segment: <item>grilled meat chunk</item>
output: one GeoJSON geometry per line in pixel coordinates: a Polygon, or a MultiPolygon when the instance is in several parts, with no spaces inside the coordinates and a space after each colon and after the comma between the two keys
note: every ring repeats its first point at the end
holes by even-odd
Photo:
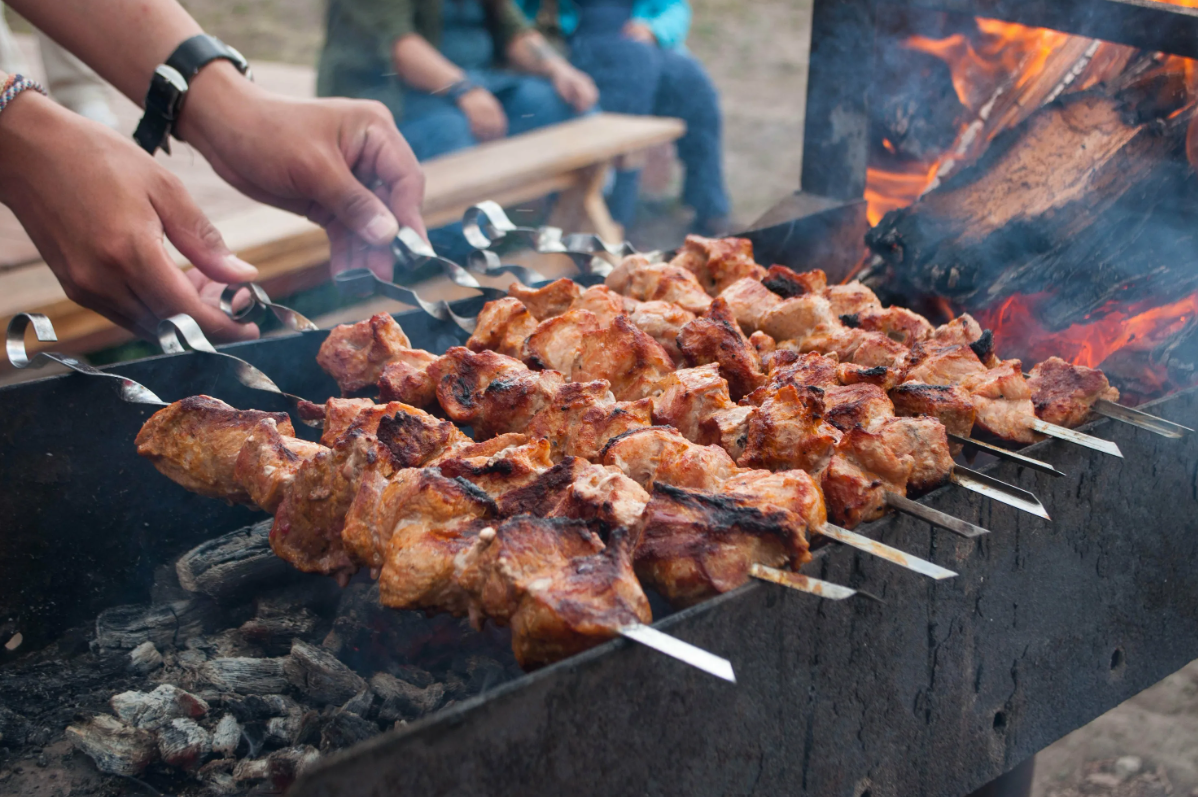
{"type": "Polygon", "coordinates": [[[671,302],[696,315],[704,313],[712,299],[692,272],[682,266],[665,263],[649,263],[646,257],[639,255],[632,255],[625,258],[606,278],[606,286],[623,295],[641,301],[657,300],[671,302]]]}
{"type": "Polygon", "coordinates": [[[756,408],[752,405],[743,404],[710,413],[701,422],[699,435],[696,442],[705,445],[717,446],[725,450],[733,460],[739,460],[743,454],[748,438],[749,422],[756,408]]]}
{"type": "Polygon", "coordinates": [[[883,421],[874,429],[882,438],[883,442],[899,459],[910,458],[912,462],[912,469],[908,479],[907,487],[910,492],[919,493],[930,491],[948,482],[954,465],[945,428],[939,421],[928,417],[892,417],[883,421]]]}
{"type": "Polygon", "coordinates": [[[705,491],[718,491],[726,481],[738,472],[736,465],[725,451],[715,446],[702,446],[689,441],[670,427],[651,427],[632,431],[610,440],[603,452],[602,463],[619,470],[646,490],[651,490],[654,484],[659,483],[705,491]]]}
{"type": "Polygon", "coordinates": [[[149,459],[162,474],[192,492],[237,503],[251,503],[251,496],[236,478],[235,469],[241,448],[263,419],[272,419],[281,435],[293,437],[295,432],[287,413],[270,413],[253,410],[238,410],[217,399],[206,396],[195,396],[179,400],[153,414],[140,429],[135,441],[138,454],[149,459]]]}
{"type": "Polygon", "coordinates": [[[760,280],[750,277],[746,277],[736,281],[720,292],[719,297],[725,301],[743,331],[747,334],[751,334],[760,329],[764,317],[767,312],[782,302],[781,298],[766,287],[760,280]]]}
{"type": "Polygon", "coordinates": [[[586,337],[598,334],[605,326],[589,310],[571,309],[555,317],[542,321],[523,343],[522,359],[529,367],[539,370],[553,370],[561,372],[567,379],[571,379],[575,361],[586,337]]]}
{"type": "Polygon", "coordinates": [[[953,345],[925,350],[917,364],[908,371],[905,382],[916,382],[935,385],[951,385],[960,384],[965,378],[975,375],[984,374],[987,370],[970,347],[964,344],[953,345]]]}
{"type": "Polygon", "coordinates": [[[563,278],[554,281],[540,288],[527,287],[518,282],[513,282],[508,289],[509,296],[520,301],[534,318],[541,322],[556,317],[569,309],[582,293],[582,288],[571,279],[563,278]]]}
{"type": "Polygon", "coordinates": [[[704,316],[696,319],[683,327],[678,336],[678,345],[688,363],[693,366],[717,363],[721,374],[727,381],[732,400],[738,400],[765,382],[759,355],[737,323],[726,302],[721,298],[716,298],[704,316]]]}
{"type": "Polygon", "coordinates": [[[477,536],[456,564],[456,580],[469,595],[470,614],[477,626],[485,616],[512,627],[514,653],[522,668],[535,668],[589,648],[614,637],[627,625],[652,622],[648,601],[632,569],[626,538],[622,531],[607,545],[581,521],[556,518],[545,519],[522,515],[509,519],[477,536]]]}
{"type": "Polygon", "coordinates": [[[376,384],[386,365],[394,361],[401,355],[412,350],[410,342],[396,321],[389,314],[379,313],[364,321],[333,328],[319,350],[316,360],[320,367],[336,381],[344,396],[376,384]]]}
{"type": "Polygon", "coordinates": [[[532,372],[521,361],[490,351],[474,352],[462,347],[454,347],[430,367],[429,373],[435,381],[438,401],[451,420],[474,427],[476,439],[483,440],[503,432],[521,432],[538,412],[551,402],[564,381],[562,374],[552,371],[532,372]]]}
{"type": "Polygon", "coordinates": [[[801,563],[809,559],[804,518],[773,504],[764,509],[737,493],[726,494],[691,490],[658,483],[653,486],[649,503],[644,512],[640,537],[634,556],[636,573],[644,583],[651,585],[676,606],[688,606],[714,595],[729,591],[747,582],[751,565],[758,563],[775,567],[801,563]]]}
{"type": "Polygon", "coordinates": [[[462,478],[477,486],[493,498],[497,498],[507,492],[530,483],[553,466],[549,441],[543,438],[531,440],[522,435],[512,435],[522,442],[493,453],[479,453],[473,450],[477,446],[466,446],[450,451],[444,456],[436,460],[436,466],[443,476],[450,478],[462,478]]]}
{"type": "Polygon", "coordinates": [[[1006,360],[996,367],[967,377],[961,381],[960,386],[971,394],[977,415],[976,424],[989,433],[1004,439],[1022,443],[1032,443],[1042,438],[1030,429],[1030,422],[1034,417],[1031,388],[1022,374],[1022,366],[1020,360],[1006,360]]]}
{"type": "Polygon", "coordinates": [[[729,479],[722,487],[722,494],[735,496],[764,511],[777,507],[792,512],[804,521],[808,537],[826,524],[827,516],[823,495],[814,479],[806,471],[794,470],[775,472],[760,470],[745,470],[729,479]]]}
{"type": "Polygon", "coordinates": [[[860,316],[869,313],[883,310],[881,303],[873,291],[858,281],[855,280],[842,285],[830,285],[823,289],[822,295],[828,299],[836,316],[855,315],[860,316]]]}
{"type": "Polygon", "coordinates": [[[983,331],[975,319],[970,314],[962,314],[951,321],[936,328],[929,337],[930,341],[940,347],[959,345],[969,345],[979,340],[983,336],[983,331]]]}
{"type": "Polygon", "coordinates": [[[839,384],[838,373],[838,360],[835,355],[827,356],[814,351],[802,354],[791,353],[784,365],[781,357],[772,358],[770,363],[775,366],[769,373],[766,383],[746,397],[747,402],[757,406],[773,393],[787,385],[792,385],[798,388],[810,387],[829,388],[839,384]]]}
{"type": "Polygon", "coordinates": [[[662,393],[653,398],[653,411],[652,416],[654,424],[672,426],[691,442],[703,442],[702,424],[714,413],[734,407],[729,395],[729,384],[720,374],[718,363],[711,363],[700,367],[677,370],[662,381],[662,393]]]}
{"type": "Polygon", "coordinates": [[[857,314],[857,324],[860,329],[884,334],[891,339],[905,346],[909,346],[932,335],[934,328],[924,317],[908,309],[899,307],[891,307],[881,310],[868,310],[857,314]]]}
{"type": "Polygon", "coordinates": [[[640,302],[621,295],[603,284],[586,289],[574,302],[569,309],[574,310],[583,310],[593,313],[598,320],[601,326],[608,326],[618,315],[627,314],[633,311],[640,302]]]}
{"type": "Polygon", "coordinates": [[[597,459],[608,440],[630,430],[649,426],[651,422],[652,402],[649,398],[633,401],[615,401],[605,381],[567,383],[559,388],[552,401],[532,418],[525,430],[530,436],[546,438],[550,442],[553,460],[574,455],[589,460],[597,459]]]}
{"type": "Polygon", "coordinates": [[[744,452],[736,462],[742,467],[775,470],[801,469],[815,474],[826,465],[840,439],[840,432],[823,420],[824,406],[823,391],[818,388],[787,385],[773,393],[758,406],[749,418],[744,452]]]}
{"type": "Polygon", "coordinates": [[[729,237],[717,239],[688,235],[671,264],[684,267],[694,275],[710,296],[717,296],[730,285],[743,278],[751,278],[758,282],[766,276],[766,270],[754,261],[752,243],[746,239],[729,237]]]}
{"type": "Polygon", "coordinates": [[[360,414],[371,411],[377,406],[375,402],[368,398],[329,398],[323,406],[323,427],[320,443],[327,447],[333,446],[337,440],[354,422],[360,414]]]}
{"type": "Polygon", "coordinates": [[[972,399],[968,392],[959,387],[950,385],[933,385],[918,383],[906,383],[893,388],[889,394],[897,415],[910,417],[925,416],[935,418],[944,426],[947,432],[966,437],[970,435],[976,418],[976,413],[972,399]]]}
{"type": "Polygon", "coordinates": [[[877,386],[883,390],[888,391],[897,385],[903,375],[900,369],[882,366],[867,367],[853,363],[844,363],[837,366],[837,377],[841,384],[845,385],[868,384],[877,386]]]}
{"type": "Polygon", "coordinates": [[[509,296],[485,304],[478,316],[475,330],[466,344],[467,349],[477,352],[488,350],[516,358],[521,357],[525,340],[533,332],[537,325],[537,320],[518,299],[509,296]]]}
{"type": "Polygon", "coordinates": [[[1102,371],[1078,365],[1073,365],[1057,357],[1051,357],[1032,368],[1028,382],[1037,416],[1050,423],[1071,428],[1082,425],[1089,417],[1093,404],[1098,400],[1118,401],[1119,391],[1111,386],[1102,371]]]}
{"type": "Polygon", "coordinates": [[[843,432],[847,432],[857,426],[867,429],[873,429],[887,419],[894,416],[893,407],[885,392],[879,387],[868,384],[856,384],[847,386],[835,386],[824,389],[824,420],[843,432]]]}
{"type": "Polygon", "coordinates": [[[272,418],[263,418],[257,425],[241,447],[234,469],[234,478],[246,491],[254,504],[271,514],[275,512],[298,472],[302,463],[327,449],[319,444],[280,434],[276,420],[272,418]]]}
{"type": "Polygon", "coordinates": [[[789,268],[779,265],[773,265],[767,271],[767,275],[761,282],[773,293],[785,299],[812,293],[818,293],[827,288],[827,278],[825,272],[819,269],[798,273],[789,268]]]}
{"type": "Polygon", "coordinates": [[[839,321],[830,301],[821,294],[810,293],[793,297],[780,302],[764,312],[760,320],[759,328],[777,341],[793,340],[802,342],[819,327],[826,326],[841,327],[839,321]]]}
{"type": "Polygon", "coordinates": [[[905,495],[914,463],[910,457],[900,457],[889,447],[883,436],[860,427],[856,427],[843,436],[821,477],[821,484],[830,517],[833,522],[851,529],[864,522],[880,517],[884,512],[887,492],[905,495]]]}
{"type": "Polygon", "coordinates": [[[758,354],[762,359],[762,370],[769,373],[765,366],[765,362],[764,358],[775,351],[777,347],[776,341],[771,337],[765,333],[758,330],[750,334],[749,341],[758,354]]]}
{"type": "Polygon", "coordinates": [[[630,314],[630,319],[635,326],[657,341],[670,356],[674,363],[683,362],[682,353],[677,342],[679,334],[683,327],[695,319],[694,314],[672,303],[661,301],[641,302],[630,314]]]}
{"type": "Polygon", "coordinates": [[[571,378],[575,381],[607,380],[617,401],[630,401],[648,397],[660,392],[660,383],[675,368],[667,352],[652,338],[634,326],[626,315],[616,317],[609,326],[597,333],[583,338],[571,371],[571,378]]]}
{"type": "Polygon", "coordinates": [[[392,361],[385,366],[378,380],[379,397],[382,402],[398,401],[415,407],[426,408],[434,406],[436,402],[435,384],[428,372],[432,363],[438,358],[427,351],[412,349],[397,353],[392,361]]]}

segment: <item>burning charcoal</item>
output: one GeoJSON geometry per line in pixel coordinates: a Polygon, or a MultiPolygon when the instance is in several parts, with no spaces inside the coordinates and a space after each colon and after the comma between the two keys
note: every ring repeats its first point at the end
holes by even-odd
{"type": "Polygon", "coordinates": [[[130,666],[133,671],[145,675],[163,665],[163,658],[153,642],[147,641],[132,650],[130,654],[130,666]]]}
{"type": "Polygon", "coordinates": [[[117,606],[104,611],[96,619],[96,643],[100,648],[133,649],[149,640],[159,647],[175,644],[190,637],[204,634],[214,627],[217,613],[215,605],[206,598],[195,598],[156,606],[136,605],[117,606]]]}
{"type": "Polygon", "coordinates": [[[302,717],[299,713],[281,717],[274,717],[267,721],[266,727],[267,733],[266,740],[269,746],[289,746],[296,742],[300,734],[302,723],[302,717]]]}
{"type": "Polygon", "coordinates": [[[131,691],[118,694],[111,699],[111,705],[114,711],[123,722],[141,729],[154,730],[161,728],[176,718],[189,718],[202,717],[207,713],[209,706],[205,701],[170,684],[162,684],[150,693],[131,691]]]}
{"type": "Polygon", "coordinates": [[[349,700],[342,707],[343,710],[351,712],[361,717],[366,718],[373,706],[374,693],[367,687],[349,700]]]}
{"type": "Polygon", "coordinates": [[[188,770],[194,769],[211,751],[212,740],[210,734],[193,720],[186,718],[176,718],[158,730],[158,749],[162,759],[166,763],[177,768],[188,770]]]}
{"type": "Polygon", "coordinates": [[[282,791],[309,766],[319,759],[319,752],[313,747],[296,747],[276,751],[265,758],[240,761],[233,771],[233,777],[237,782],[264,780],[269,778],[277,791],[282,791]]]}
{"type": "Polygon", "coordinates": [[[232,759],[215,759],[201,766],[196,773],[196,777],[207,789],[211,793],[223,795],[236,793],[238,790],[237,783],[231,775],[236,764],[232,759]]]}
{"type": "Polygon", "coordinates": [[[85,724],[68,726],[65,733],[75,747],[89,756],[100,771],[116,775],[133,776],[138,775],[157,758],[157,748],[153,734],[144,730],[133,728],[108,715],[98,715],[85,724]]]}
{"type": "Polygon", "coordinates": [[[225,757],[233,757],[241,740],[242,729],[236,718],[231,713],[226,713],[221,719],[213,731],[212,738],[212,750],[214,754],[225,757]]]}
{"type": "Polygon", "coordinates": [[[286,659],[284,667],[288,680],[315,702],[322,705],[343,703],[367,687],[366,682],[344,664],[326,651],[297,639],[293,643],[290,657],[286,659]]]}
{"type": "Polygon", "coordinates": [[[277,655],[284,655],[290,650],[292,638],[306,637],[313,632],[318,622],[317,616],[307,608],[296,609],[294,605],[280,601],[263,600],[258,602],[257,616],[240,626],[241,636],[247,641],[261,646],[270,653],[277,655]]]}
{"type": "Polygon", "coordinates": [[[320,751],[325,754],[351,746],[367,739],[371,738],[379,733],[379,727],[374,723],[363,719],[357,715],[340,709],[335,709],[324,726],[321,734],[320,751]]]}
{"type": "Polygon", "coordinates": [[[269,532],[272,521],[267,520],[253,526],[230,533],[204,543],[180,557],[175,566],[180,585],[190,592],[204,594],[221,601],[233,600],[264,586],[271,586],[297,577],[297,571],[273,553],[269,545],[269,532]]]}
{"type": "Polygon", "coordinates": [[[242,694],[261,694],[282,692],[288,688],[288,682],[284,672],[284,662],[290,660],[281,658],[257,658],[234,657],[230,658],[219,658],[203,663],[199,668],[200,677],[217,687],[242,694]]]}
{"type": "Polygon", "coordinates": [[[445,687],[437,682],[423,689],[386,673],[378,673],[371,678],[371,687],[383,700],[378,712],[379,719],[386,723],[391,723],[398,719],[414,719],[424,716],[439,707],[445,696],[445,687]]]}

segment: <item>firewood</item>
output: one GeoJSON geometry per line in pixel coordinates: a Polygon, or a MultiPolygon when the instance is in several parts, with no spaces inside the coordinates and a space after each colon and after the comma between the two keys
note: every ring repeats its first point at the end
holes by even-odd
{"type": "Polygon", "coordinates": [[[262,658],[230,657],[212,659],[199,666],[199,675],[207,682],[220,688],[242,694],[271,694],[285,691],[289,685],[284,672],[284,658],[262,658]]]}
{"type": "Polygon", "coordinates": [[[321,705],[333,704],[340,705],[366,688],[366,681],[327,651],[296,639],[292,645],[290,656],[285,661],[285,671],[289,682],[314,702],[321,705]]]}
{"type": "Polygon", "coordinates": [[[158,756],[155,736],[148,731],[131,727],[108,715],[100,714],[84,724],[68,726],[66,734],[75,747],[90,757],[100,771],[116,775],[135,776],[141,774],[158,756]]]}
{"type": "Polygon", "coordinates": [[[211,751],[211,735],[193,720],[188,718],[177,718],[170,721],[158,730],[158,750],[163,761],[167,764],[187,771],[196,768],[211,751]]]}
{"type": "Polygon", "coordinates": [[[129,605],[113,607],[102,612],[96,619],[96,642],[101,648],[134,649],[148,641],[160,648],[170,645],[181,645],[188,638],[204,634],[213,628],[217,617],[216,606],[205,597],[198,596],[193,599],[152,606],[142,605],[129,605]]]}
{"type": "Polygon", "coordinates": [[[111,705],[120,720],[134,727],[149,730],[158,730],[176,718],[194,718],[204,716],[209,709],[208,703],[202,699],[170,684],[162,684],[149,693],[130,691],[112,696],[111,705]]]}
{"type": "Polygon", "coordinates": [[[296,577],[296,571],[272,552],[269,543],[270,520],[204,542],[180,557],[175,566],[180,585],[189,592],[201,593],[222,601],[233,599],[249,594],[257,588],[278,585],[296,577]]]}

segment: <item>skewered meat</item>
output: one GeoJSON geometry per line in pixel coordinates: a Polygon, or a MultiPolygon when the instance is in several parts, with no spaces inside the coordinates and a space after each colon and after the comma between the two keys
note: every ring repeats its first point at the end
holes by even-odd
{"type": "Polygon", "coordinates": [[[893,407],[885,392],[879,387],[868,384],[826,387],[823,393],[824,410],[823,419],[843,432],[847,432],[856,426],[872,429],[894,415],[893,407]]]}
{"type": "Polygon", "coordinates": [[[962,314],[956,318],[936,328],[929,337],[929,340],[938,346],[967,345],[977,341],[983,336],[983,331],[975,319],[970,314],[962,314]]]}
{"type": "Polygon", "coordinates": [[[819,269],[798,273],[789,268],[779,265],[773,265],[767,271],[767,275],[762,281],[763,285],[773,293],[784,299],[811,293],[818,293],[827,288],[827,278],[825,272],[819,269]]]}
{"type": "Polygon", "coordinates": [[[726,302],[721,298],[715,298],[705,315],[685,325],[678,335],[678,345],[688,363],[693,366],[718,363],[720,373],[727,382],[732,400],[738,400],[765,382],[759,355],[737,323],[726,302]]]}
{"type": "Polygon", "coordinates": [[[672,426],[690,441],[699,443],[718,442],[704,439],[703,422],[715,413],[733,407],[727,381],[720,376],[719,367],[715,362],[699,367],[677,370],[662,381],[662,392],[653,399],[653,424],[672,426]]]}
{"type": "Polygon", "coordinates": [[[829,356],[814,352],[799,354],[789,352],[788,362],[783,365],[781,356],[771,360],[770,364],[774,366],[769,373],[767,382],[748,396],[747,402],[758,405],[768,396],[787,385],[793,385],[797,387],[832,387],[838,385],[838,358],[834,355],[829,356]]]}
{"type": "Polygon", "coordinates": [[[777,347],[776,341],[771,337],[765,333],[758,330],[750,334],[749,339],[751,344],[763,360],[763,372],[765,369],[764,357],[774,352],[777,347]]]}
{"type": "Polygon", "coordinates": [[[711,298],[692,272],[682,266],[665,263],[649,263],[646,257],[639,255],[629,255],[606,278],[606,286],[620,294],[641,301],[661,300],[673,303],[692,313],[702,314],[711,302],[711,298]]]}
{"type": "Polygon", "coordinates": [[[136,438],[137,451],[142,456],[148,458],[161,473],[190,491],[235,503],[251,503],[251,496],[235,477],[236,463],[242,446],[263,420],[272,419],[281,435],[294,437],[294,428],[286,413],[270,413],[253,410],[238,410],[223,402],[207,396],[195,396],[180,400],[157,412],[143,425],[136,438]]]}
{"type": "Polygon", "coordinates": [[[272,418],[263,418],[257,425],[241,447],[234,469],[234,478],[246,491],[254,504],[269,513],[274,514],[304,461],[312,458],[326,448],[322,445],[283,435],[279,432],[277,422],[272,418]]]}
{"type": "Polygon", "coordinates": [[[824,497],[814,479],[806,471],[796,470],[774,472],[759,470],[744,470],[727,480],[720,491],[724,494],[737,496],[752,505],[764,510],[777,507],[793,512],[803,520],[808,531],[818,531],[826,522],[827,518],[824,497]]]}
{"type": "Polygon", "coordinates": [[[511,357],[518,358],[522,356],[524,342],[537,326],[537,320],[518,299],[509,296],[486,303],[478,315],[474,331],[465,346],[472,351],[479,352],[490,350],[511,357]]]}
{"type": "Polygon", "coordinates": [[[889,394],[897,416],[927,416],[935,418],[944,426],[947,432],[962,436],[969,436],[975,423],[976,413],[972,399],[967,391],[955,385],[932,385],[920,383],[907,383],[894,387],[889,394]]]}
{"type": "Polygon", "coordinates": [[[619,315],[628,313],[635,309],[640,303],[633,299],[626,297],[603,285],[588,287],[574,302],[569,309],[574,310],[585,310],[594,314],[602,326],[607,326],[619,315]]]}
{"type": "Polygon", "coordinates": [[[887,445],[887,441],[881,435],[856,426],[843,436],[821,477],[821,484],[829,514],[833,521],[848,528],[881,516],[885,510],[887,492],[905,495],[914,464],[910,457],[900,457],[887,445]]]}
{"type": "Polygon", "coordinates": [[[751,566],[756,563],[776,567],[801,564],[809,558],[805,520],[793,512],[771,505],[764,509],[736,493],[726,494],[684,489],[659,482],[653,486],[649,503],[643,515],[641,535],[634,557],[636,573],[645,583],[653,586],[674,605],[689,606],[713,595],[729,591],[747,582],[751,566]]]}
{"type": "Polygon", "coordinates": [[[821,293],[830,303],[835,316],[855,315],[859,316],[868,312],[883,311],[880,301],[874,292],[857,280],[845,284],[827,286],[821,293]]]}
{"type": "Polygon", "coordinates": [[[777,341],[792,340],[802,342],[819,327],[826,326],[840,327],[840,323],[829,300],[820,294],[811,293],[797,296],[787,299],[767,310],[763,315],[760,322],[760,329],[777,341]]]}
{"type": "Polygon", "coordinates": [[[984,374],[987,370],[970,347],[964,344],[928,349],[916,365],[908,371],[905,381],[936,385],[951,385],[960,384],[965,378],[975,375],[984,374]]]}
{"type": "Polygon", "coordinates": [[[323,406],[323,426],[320,444],[330,448],[336,441],[353,423],[361,413],[371,410],[376,406],[375,402],[367,398],[330,398],[323,406]]]}
{"type": "Polygon", "coordinates": [[[899,368],[880,366],[867,367],[853,363],[844,363],[837,366],[836,374],[839,381],[843,385],[866,384],[877,386],[887,392],[898,384],[903,375],[899,368]]]}
{"type": "Polygon", "coordinates": [[[633,325],[626,315],[616,316],[611,324],[595,334],[584,337],[571,370],[571,378],[576,381],[607,380],[617,400],[623,401],[640,399],[654,395],[660,391],[659,383],[675,369],[667,352],[652,338],[633,325]]]}
{"type": "Polygon", "coordinates": [[[905,308],[892,307],[879,310],[870,310],[856,313],[857,325],[860,329],[882,333],[901,344],[909,346],[932,335],[935,329],[924,317],[905,308]]]}
{"type": "Polygon", "coordinates": [[[610,440],[602,453],[603,464],[617,469],[646,490],[651,490],[654,484],[661,483],[707,492],[718,491],[725,482],[739,471],[725,450],[715,446],[702,446],[689,441],[670,427],[651,427],[631,431],[610,440]]]}
{"type": "Polygon", "coordinates": [[[1113,402],[1119,399],[1119,391],[1112,387],[1101,371],[1078,365],[1073,365],[1057,357],[1052,357],[1034,366],[1031,372],[1028,382],[1037,416],[1050,423],[1072,428],[1083,424],[1089,417],[1093,404],[1101,398],[1113,402]]]}
{"type": "Polygon", "coordinates": [[[523,343],[522,359],[529,367],[540,370],[553,370],[561,372],[566,378],[571,378],[575,360],[585,337],[599,333],[604,326],[595,315],[588,310],[572,309],[560,315],[541,322],[523,343]]]}
{"type": "Polygon", "coordinates": [[[582,293],[581,287],[571,279],[563,278],[554,281],[540,288],[530,288],[514,281],[508,288],[509,295],[521,302],[532,316],[540,322],[557,316],[567,311],[582,293]]]}
{"type": "Polygon", "coordinates": [[[385,366],[378,380],[379,396],[381,402],[399,401],[415,407],[426,408],[433,406],[436,400],[435,385],[427,370],[438,357],[426,351],[412,349],[396,353],[393,360],[385,366]]]}
{"type": "Polygon", "coordinates": [[[410,342],[397,322],[389,314],[379,313],[362,322],[334,327],[320,347],[316,360],[320,367],[335,379],[344,396],[376,384],[385,367],[406,352],[412,351],[410,342]]]}
{"type": "Polygon", "coordinates": [[[666,351],[675,363],[681,363],[683,359],[677,340],[680,332],[684,326],[695,319],[694,314],[672,303],[661,301],[640,302],[629,315],[632,323],[659,343],[666,351]]]}
{"type": "Polygon", "coordinates": [[[1020,360],[1006,360],[996,367],[965,377],[960,383],[960,387],[970,393],[976,410],[976,424],[986,431],[1003,439],[1026,443],[1036,442],[1040,437],[1030,428],[1029,423],[1034,417],[1034,406],[1031,399],[1031,390],[1023,374],[1020,360]]]}
{"type": "Polygon", "coordinates": [[[451,450],[434,462],[443,476],[450,478],[462,478],[477,486],[493,498],[497,498],[507,492],[533,482],[539,475],[553,466],[549,441],[543,438],[529,440],[525,435],[510,435],[521,441],[493,453],[474,450],[486,445],[473,445],[451,450]]]}
{"type": "Polygon", "coordinates": [[[709,413],[701,422],[698,442],[721,447],[735,460],[740,461],[747,443],[749,421],[755,410],[755,406],[743,404],[709,413]]]}
{"type": "Polygon", "coordinates": [[[521,432],[536,413],[546,406],[565,382],[561,374],[553,371],[535,372],[530,370],[519,360],[490,351],[475,352],[462,347],[453,347],[431,365],[429,371],[436,384],[438,401],[451,420],[474,427],[476,439],[485,439],[503,432],[521,432]]]}
{"type": "Polygon", "coordinates": [[[781,298],[766,287],[760,280],[750,277],[745,277],[731,284],[720,293],[718,297],[725,301],[745,334],[751,334],[761,328],[763,319],[767,312],[782,302],[781,298]]]}
{"type": "Polygon", "coordinates": [[[823,392],[820,388],[786,385],[768,396],[749,416],[744,453],[736,461],[742,467],[782,470],[797,469],[815,473],[820,471],[828,461],[840,439],[840,433],[823,420],[824,406],[823,392]]]}
{"type": "Polygon", "coordinates": [[[615,400],[606,381],[568,383],[559,388],[552,401],[533,417],[524,430],[531,436],[548,438],[554,460],[570,455],[589,460],[597,459],[608,440],[633,429],[646,427],[651,424],[652,402],[649,398],[628,402],[615,400]]]}
{"type": "Polygon", "coordinates": [[[866,367],[906,368],[908,351],[906,347],[881,333],[847,327],[838,321],[834,324],[821,324],[801,341],[800,351],[807,352],[812,351],[836,354],[841,362],[852,363],[866,367]]]}
{"type": "Polygon", "coordinates": [[[947,482],[954,466],[945,427],[937,420],[927,417],[891,417],[882,421],[875,429],[882,439],[884,445],[901,459],[908,458],[912,459],[912,469],[907,482],[907,489],[912,492],[921,493],[937,488],[947,482]]]}
{"type": "Polygon", "coordinates": [[[620,629],[636,623],[648,623],[652,620],[648,601],[632,570],[627,533],[622,530],[605,545],[583,522],[558,518],[542,519],[521,514],[479,534],[458,561],[456,580],[469,595],[471,616],[477,626],[484,616],[512,626],[513,650],[520,665],[529,669],[555,661],[618,635],[620,629]]]}
{"type": "Polygon", "coordinates": [[[695,275],[698,281],[710,296],[717,296],[730,285],[743,278],[751,278],[759,281],[766,276],[766,270],[756,263],[753,258],[752,244],[748,239],[734,238],[713,239],[689,234],[671,264],[683,267],[695,275]]]}

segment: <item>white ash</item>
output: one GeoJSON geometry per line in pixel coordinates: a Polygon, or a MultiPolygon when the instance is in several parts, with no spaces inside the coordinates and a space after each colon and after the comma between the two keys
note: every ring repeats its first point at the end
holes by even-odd
{"type": "Polygon", "coordinates": [[[124,722],[135,727],[148,730],[157,730],[176,718],[191,718],[202,717],[208,712],[209,707],[206,701],[170,684],[162,684],[150,693],[131,691],[115,695],[111,701],[111,706],[118,717],[124,722]]]}
{"type": "Polygon", "coordinates": [[[147,674],[162,666],[164,661],[163,657],[152,641],[146,641],[132,650],[130,654],[130,666],[136,673],[147,674]]]}
{"type": "Polygon", "coordinates": [[[212,735],[192,719],[186,718],[178,718],[172,720],[158,730],[158,749],[163,762],[171,766],[185,770],[195,769],[211,752],[212,735]]]}
{"type": "Polygon", "coordinates": [[[91,757],[100,771],[116,775],[133,776],[141,774],[157,757],[157,746],[155,736],[151,732],[131,727],[108,715],[98,715],[86,723],[66,728],[66,735],[76,748],[91,757]]]}
{"type": "Polygon", "coordinates": [[[212,752],[216,755],[228,758],[233,757],[241,740],[242,732],[241,725],[231,713],[225,713],[217,724],[212,734],[212,752]]]}

